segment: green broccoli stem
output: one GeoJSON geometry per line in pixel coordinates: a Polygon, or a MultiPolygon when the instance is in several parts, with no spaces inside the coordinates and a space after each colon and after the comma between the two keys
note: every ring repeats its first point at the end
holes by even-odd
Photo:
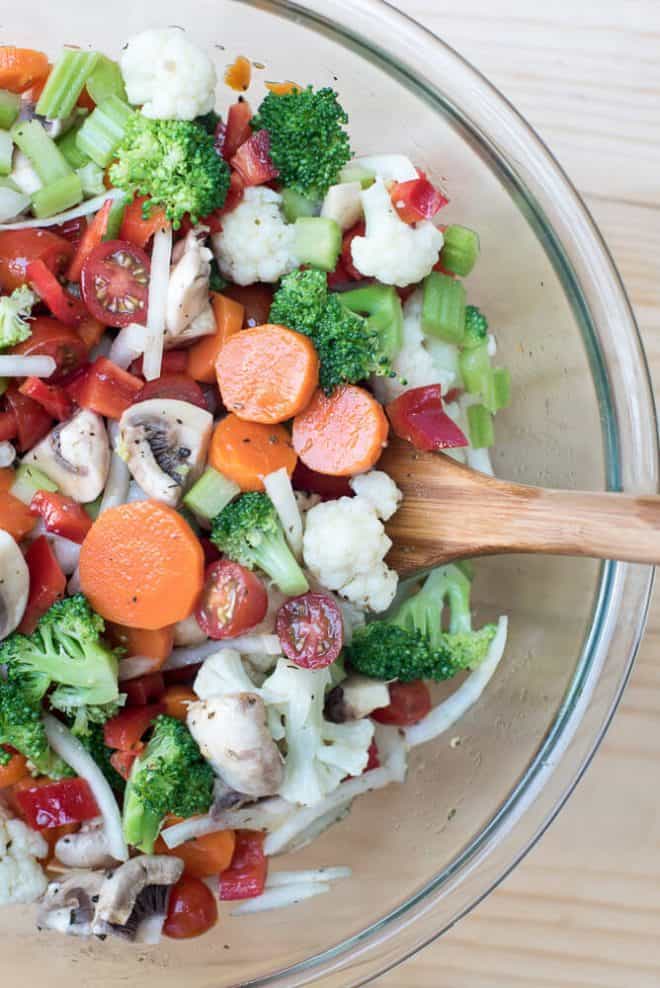
{"type": "Polygon", "coordinates": [[[399,352],[403,344],[403,314],[400,298],[394,287],[375,283],[342,293],[339,297],[343,305],[354,313],[368,317],[368,324],[379,336],[383,356],[390,360],[399,352]]]}
{"type": "Polygon", "coordinates": [[[127,843],[147,854],[152,854],[160,829],[163,817],[154,811],[146,807],[144,803],[135,792],[132,783],[133,778],[142,769],[142,761],[136,758],[125,791],[123,806],[122,823],[124,836],[127,843]]]}
{"type": "Polygon", "coordinates": [[[276,533],[266,534],[254,550],[254,560],[257,567],[264,571],[284,594],[295,596],[305,593],[309,590],[309,584],[302,570],[292,554],[285,540],[284,533],[280,530],[276,533]]]}

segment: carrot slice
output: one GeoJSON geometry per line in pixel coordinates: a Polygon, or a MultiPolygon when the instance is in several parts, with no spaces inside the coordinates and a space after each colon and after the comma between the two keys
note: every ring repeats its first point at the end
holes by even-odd
{"type": "Polygon", "coordinates": [[[335,476],[351,476],[368,470],[374,466],[382,452],[388,435],[388,423],[383,409],[370,393],[360,387],[344,384],[327,397],[320,389],[303,413],[296,417],[293,424],[292,437],[294,449],[306,466],[320,473],[335,476]]]}
{"type": "Polygon", "coordinates": [[[159,701],[165,705],[166,715],[184,721],[187,719],[188,703],[192,703],[197,702],[198,698],[191,688],[184,685],[172,685],[166,689],[159,701]]]}
{"type": "Polygon", "coordinates": [[[47,55],[42,52],[30,49],[23,49],[12,46],[1,46],[0,51],[0,88],[7,89],[13,92],[19,93],[31,86],[35,81],[46,78],[49,71],[49,64],[47,55]]]}
{"type": "Polygon", "coordinates": [[[4,491],[0,488],[0,528],[6,531],[18,542],[25,538],[33,529],[37,520],[36,516],[31,513],[29,507],[17,498],[10,494],[8,490],[4,491]]]}
{"type": "Polygon", "coordinates": [[[264,82],[267,89],[277,95],[287,95],[293,93],[300,92],[302,87],[296,83],[291,81],[285,81],[281,82],[264,82]]]}
{"type": "Polygon", "coordinates": [[[308,404],[318,384],[319,360],[315,349],[309,338],[280,325],[266,324],[236,334],[223,346],[216,364],[219,385],[224,405],[241,418],[250,421],[271,424],[285,421],[300,413],[308,404]]]}
{"type": "Polygon", "coordinates": [[[291,476],[297,460],[288,431],[281,425],[268,425],[243,421],[233,414],[228,414],[216,427],[211,440],[209,455],[210,465],[240,486],[243,491],[264,491],[263,477],[284,466],[291,476]]]}
{"type": "Polygon", "coordinates": [[[10,467],[0,468],[0,494],[8,492],[14,483],[15,477],[15,471],[10,467]]]}
{"type": "Polygon", "coordinates": [[[201,545],[185,519],[175,511],[153,499],[119,506],[107,510],[97,519],[83,543],[80,555],[80,587],[93,608],[107,620],[133,628],[152,630],[162,628],[165,622],[172,624],[189,616],[202,589],[204,572],[204,557],[201,545]]]}
{"type": "Polygon", "coordinates": [[[126,656],[141,656],[154,659],[154,672],[162,665],[172,652],[174,639],[174,629],[173,625],[155,629],[132,627],[109,623],[106,629],[112,641],[126,650],[126,656]]]}
{"type": "Polygon", "coordinates": [[[224,295],[217,293],[212,293],[212,305],[216,326],[215,333],[203,337],[195,344],[188,349],[188,358],[187,371],[193,378],[199,382],[212,384],[216,383],[216,362],[221,349],[228,340],[242,329],[245,309],[242,305],[224,295]]]}
{"type": "MultiPolygon", "coordinates": [[[[192,839],[173,849],[169,849],[161,836],[157,840],[154,853],[172,855],[180,858],[184,863],[184,870],[187,875],[198,878],[214,877],[229,868],[235,850],[235,833],[231,830],[224,830],[192,839]]],[[[167,824],[172,824],[179,821],[171,818],[167,824]]]]}

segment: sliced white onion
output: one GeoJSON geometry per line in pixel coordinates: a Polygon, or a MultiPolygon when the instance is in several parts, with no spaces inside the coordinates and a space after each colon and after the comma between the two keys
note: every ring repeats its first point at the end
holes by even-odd
{"type": "Polygon", "coordinates": [[[43,378],[51,377],[56,368],[56,362],[51,356],[34,356],[0,355],[0,377],[16,377],[33,376],[43,378]]]}
{"type": "Polygon", "coordinates": [[[99,515],[109,508],[126,503],[129,494],[130,472],[126,463],[114,450],[111,455],[110,468],[99,510],[99,515]]]}
{"type": "Polygon", "coordinates": [[[408,157],[400,154],[376,154],[356,158],[349,164],[373,173],[385,181],[407,182],[418,178],[417,170],[408,157]]]}
{"type": "Polygon", "coordinates": [[[508,619],[505,615],[499,619],[497,632],[491,643],[486,659],[476,668],[453,694],[437,706],[418,723],[405,729],[405,739],[411,747],[430,741],[442,734],[454,725],[480,697],[491,679],[504,653],[507,639],[508,619]]]}
{"type": "Polygon", "coordinates": [[[81,592],[81,585],[79,568],[76,568],[72,574],[67,584],[67,593],[70,595],[74,595],[81,592]]]}
{"type": "Polygon", "coordinates": [[[238,809],[229,809],[217,814],[210,813],[205,815],[186,819],[163,830],[161,835],[168,847],[172,849],[194,838],[229,829],[243,829],[269,831],[280,825],[284,819],[296,811],[296,807],[280,797],[271,797],[238,809]]]}
{"type": "Polygon", "coordinates": [[[170,224],[159,230],[154,235],[149,286],[147,323],[144,341],[143,373],[147,381],[160,377],[164,341],[165,321],[172,249],[172,229],[170,224]]]}
{"type": "Polygon", "coordinates": [[[230,916],[239,916],[292,906],[302,901],[332,891],[329,884],[307,882],[307,883],[268,889],[259,896],[243,901],[231,911],[230,916]]]}
{"type": "Polygon", "coordinates": [[[161,660],[146,656],[130,656],[119,660],[118,675],[119,682],[124,682],[130,680],[135,679],[160,669],[162,665],[161,660]]]}
{"type": "Polygon", "coordinates": [[[210,640],[202,644],[174,650],[162,666],[163,670],[170,670],[196,664],[202,661],[208,656],[224,649],[233,649],[242,654],[263,653],[274,655],[281,655],[281,646],[278,636],[273,634],[255,634],[239,636],[231,639],[215,640],[210,640]]]}
{"type": "Polygon", "coordinates": [[[124,195],[120,190],[110,189],[100,195],[86,201],[71,209],[54,216],[46,218],[26,220],[14,223],[0,223],[0,230],[25,229],[37,227],[41,228],[58,225],[74,219],[96,213],[108,199],[116,200],[124,195]]]}
{"type": "Polygon", "coordinates": [[[269,875],[266,884],[266,889],[301,884],[330,882],[351,877],[352,869],[347,866],[334,866],[336,867],[321,868],[312,870],[284,871],[274,873],[269,875]]]}
{"type": "Polygon", "coordinates": [[[143,354],[147,331],[144,325],[140,325],[136,323],[131,323],[119,332],[112,343],[108,357],[118,366],[123,369],[127,369],[133,361],[143,354]]]}
{"type": "Polygon", "coordinates": [[[15,459],[16,453],[14,446],[9,441],[2,441],[0,444],[0,468],[8,467],[11,466],[15,459]]]}
{"type": "Polygon", "coordinates": [[[78,568],[81,546],[80,544],[55,534],[49,534],[48,539],[57,561],[64,574],[68,576],[73,574],[78,568]]]}
{"type": "Polygon", "coordinates": [[[294,493],[290,477],[286,469],[283,467],[267,475],[263,479],[265,489],[277,513],[287,541],[296,559],[300,560],[302,556],[303,534],[303,526],[302,517],[294,493]]]}
{"type": "Polygon", "coordinates": [[[53,749],[79,776],[87,781],[101,813],[107,838],[109,852],[117,861],[127,861],[129,854],[123,834],[121,816],[117,802],[110,786],[97,764],[80,742],[64,725],[50,714],[44,714],[43,721],[49,743],[53,749]]]}
{"type": "Polygon", "coordinates": [[[108,357],[112,346],[112,341],[111,337],[104,333],[97,344],[90,350],[88,359],[91,362],[95,361],[98,357],[108,357]]]}
{"type": "Polygon", "coordinates": [[[23,212],[30,204],[30,198],[19,191],[6,187],[0,187],[0,224],[13,220],[23,212]]]}
{"type": "Polygon", "coordinates": [[[480,448],[476,449],[468,446],[465,450],[467,465],[471,468],[494,477],[494,472],[488,448],[480,448]]]}

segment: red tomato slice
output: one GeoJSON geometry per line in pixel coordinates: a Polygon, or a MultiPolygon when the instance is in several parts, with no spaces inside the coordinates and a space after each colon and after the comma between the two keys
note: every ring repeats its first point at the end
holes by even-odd
{"type": "Polygon", "coordinates": [[[92,520],[82,506],[70,497],[54,492],[37,490],[30,501],[30,509],[32,513],[41,516],[47,530],[77,543],[81,544],[92,526],[92,520]]]}
{"type": "Polygon", "coordinates": [[[73,411],[72,401],[62,387],[47,384],[42,378],[28,377],[19,388],[20,393],[39,403],[49,415],[58,420],[62,421],[70,417],[73,411]]]}
{"type": "Polygon", "coordinates": [[[250,123],[252,113],[249,103],[244,100],[240,100],[230,106],[228,111],[226,124],[220,124],[216,130],[216,147],[222,154],[226,161],[230,161],[239,149],[248,139],[252,134],[250,123]]]}
{"type": "Polygon", "coordinates": [[[128,707],[104,723],[104,737],[105,743],[108,747],[134,753],[138,752],[142,749],[141,738],[156,717],[165,713],[165,706],[159,703],[149,705],[128,707]]]}
{"type": "Polygon", "coordinates": [[[29,263],[26,271],[28,282],[48,308],[54,317],[69,326],[77,327],[87,315],[84,303],[78,298],[66,291],[55,275],[41,258],[29,263]]]}
{"type": "Polygon", "coordinates": [[[252,898],[261,895],[264,891],[268,867],[268,862],[263,851],[264,833],[243,830],[237,830],[236,835],[236,844],[230,868],[220,875],[220,900],[231,901],[252,898]]]}
{"type": "Polygon", "coordinates": [[[408,441],[417,449],[429,451],[468,446],[468,440],[460,429],[442,408],[441,385],[431,385],[408,390],[385,407],[395,434],[408,441]]]}
{"type": "Polygon", "coordinates": [[[222,294],[236,301],[244,307],[244,326],[250,328],[268,323],[274,292],[274,286],[263,283],[257,283],[247,286],[229,285],[223,290],[222,294]]]}
{"type": "Polygon", "coordinates": [[[400,726],[409,726],[415,724],[430,712],[432,704],[428,688],[422,680],[405,683],[393,682],[388,685],[390,696],[390,704],[386,707],[373,711],[371,717],[379,723],[400,726]]]}
{"type": "Polygon", "coordinates": [[[295,490],[318,494],[322,500],[335,500],[342,496],[353,497],[354,493],[350,486],[348,478],[324,475],[310,469],[299,459],[296,464],[292,477],[292,484],[295,490]]]}
{"type": "Polygon", "coordinates": [[[87,781],[81,778],[71,778],[29,788],[22,788],[15,792],[15,798],[28,825],[34,830],[49,829],[71,823],[79,823],[99,816],[100,811],[87,781]]]}
{"type": "Polygon", "coordinates": [[[171,399],[189,402],[207,411],[208,406],[203,393],[198,383],[194,379],[183,373],[164,374],[154,380],[146,382],[142,388],[138,391],[133,400],[134,404],[151,399],[171,399]]]}
{"type": "Polygon", "coordinates": [[[326,594],[309,592],[285,602],[278,610],[276,621],[276,630],[285,656],[297,665],[304,668],[319,669],[330,665],[338,656],[343,645],[343,625],[340,609],[334,600],[326,594]]]}
{"type": "Polygon", "coordinates": [[[204,588],[195,614],[200,627],[212,639],[231,638],[243,633],[263,620],[267,610],[268,602],[267,592],[259,579],[249,570],[237,563],[229,560],[221,560],[210,565],[206,570],[204,588]]]}
{"type": "MultiPolygon", "coordinates": [[[[185,350],[175,350],[166,350],[163,354],[161,368],[162,376],[173,374],[186,374],[188,363],[188,352],[185,350]]],[[[131,374],[138,376],[143,376],[143,356],[141,356],[132,362],[129,369],[131,374]]]]}
{"type": "Polygon", "coordinates": [[[418,179],[400,183],[394,183],[390,193],[391,201],[399,216],[405,223],[413,224],[425,219],[429,220],[433,218],[441,208],[448,204],[449,200],[445,195],[433,186],[424,173],[418,170],[418,179]]]}
{"type": "Polygon", "coordinates": [[[30,579],[28,601],[18,631],[22,634],[32,634],[41,616],[51,607],[53,603],[64,595],[66,584],[66,579],[45,536],[40,536],[28,547],[25,557],[30,579]]]}
{"type": "Polygon", "coordinates": [[[79,405],[108,418],[119,419],[123,413],[133,402],[136,396],[142,388],[142,381],[122,369],[105,357],[98,357],[89,368],[77,391],[75,399],[79,405]]]}
{"type": "Polygon", "coordinates": [[[41,405],[12,386],[8,390],[5,396],[8,410],[13,415],[16,426],[16,434],[18,438],[18,447],[20,452],[27,452],[48,433],[53,423],[52,418],[41,405]]]}
{"type": "Polygon", "coordinates": [[[179,939],[186,939],[200,936],[214,926],[218,919],[218,909],[214,895],[201,879],[184,875],[172,889],[170,894],[168,912],[163,928],[163,933],[170,938],[179,939]]]}
{"type": "Polygon", "coordinates": [[[30,262],[41,259],[54,274],[62,273],[68,265],[74,253],[74,246],[66,239],[49,230],[29,229],[27,230],[10,230],[0,231],[0,286],[4,292],[11,293],[15,288],[28,283],[27,268],[30,262]]]}
{"type": "Polygon", "coordinates": [[[101,243],[93,249],[83,264],[81,279],[82,296],[91,314],[106,325],[121,327],[133,322],[146,324],[150,267],[150,260],[144,250],[127,241],[112,240],[101,243]]]}
{"type": "Polygon", "coordinates": [[[275,167],[270,156],[270,136],[266,130],[260,130],[248,138],[239,148],[231,159],[231,167],[238,172],[246,186],[255,186],[263,184],[277,178],[279,173],[275,167]]]}
{"type": "Polygon", "coordinates": [[[135,679],[126,681],[121,683],[121,689],[126,695],[126,706],[145,706],[160,699],[166,689],[162,673],[154,672],[135,679]]]}
{"type": "Polygon", "coordinates": [[[354,238],[360,236],[365,236],[366,228],[364,221],[359,221],[356,225],[349,229],[344,235],[342,241],[342,249],[340,257],[340,261],[349,278],[355,280],[362,280],[364,277],[353,264],[351,244],[354,238]]]}
{"type": "Polygon", "coordinates": [[[58,383],[87,360],[87,349],[83,341],[76,332],[56,319],[45,317],[37,317],[31,321],[31,337],[10,349],[12,353],[28,356],[37,355],[49,355],[55,360],[57,367],[55,372],[48,380],[49,384],[58,383]]]}

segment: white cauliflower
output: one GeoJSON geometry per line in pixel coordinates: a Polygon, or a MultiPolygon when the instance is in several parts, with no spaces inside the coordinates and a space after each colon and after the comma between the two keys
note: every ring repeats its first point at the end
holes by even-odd
{"type": "Polygon", "coordinates": [[[273,283],[297,267],[299,263],[294,250],[295,238],[294,224],[286,224],[281,207],[282,198],[277,192],[265,187],[250,187],[245,190],[244,198],[239,206],[224,217],[222,231],[212,238],[214,252],[222,274],[237,284],[246,285],[259,281],[273,283]]]}
{"type": "Polygon", "coordinates": [[[358,607],[376,613],[380,613],[388,609],[395,597],[398,585],[398,574],[387,566],[385,562],[382,561],[368,571],[357,573],[352,580],[345,584],[341,589],[340,593],[358,607]]]}
{"type": "Polygon", "coordinates": [[[44,894],[47,886],[47,879],[36,858],[46,858],[49,846],[41,835],[27,827],[22,821],[13,818],[0,806],[0,905],[25,904],[34,902],[44,894]]]}
{"type": "Polygon", "coordinates": [[[425,337],[422,328],[423,290],[418,288],[405,302],[403,308],[403,346],[392,362],[394,377],[374,376],[372,382],[377,398],[384,404],[392,401],[409,389],[440,383],[443,395],[460,384],[459,361],[459,349],[456,345],[425,337]]]}
{"type": "Polygon", "coordinates": [[[429,274],[437,260],[444,241],[442,233],[430,221],[422,221],[414,226],[404,223],[399,217],[391,202],[389,193],[382,179],[377,179],[371,187],[362,191],[362,202],[366,225],[366,236],[353,238],[351,247],[353,264],[363,275],[377,278],[382,283],[403,287],[419,282],[429,274]]]}
{"type": "Polygon", "coordinates": [[[355,476],[349,482],[351,488],[360,498],[366,500],[373,508],[382,520],[386,521],[394,515],[402,499],[402,494],[390,476],[383,471],[377,470],[372,470],[366,473],[355,476]]]}
{"type": "Polygon", "coordinates": [[[120,57],[119,62],[129,101],[134,105],[141,105],[143,114],[148,118],[191,120],[212,110],[215,104],[216,72],[210,57],[190,40],[182,30],[175,28],[145,30],[130,39],[120,57]]]}

